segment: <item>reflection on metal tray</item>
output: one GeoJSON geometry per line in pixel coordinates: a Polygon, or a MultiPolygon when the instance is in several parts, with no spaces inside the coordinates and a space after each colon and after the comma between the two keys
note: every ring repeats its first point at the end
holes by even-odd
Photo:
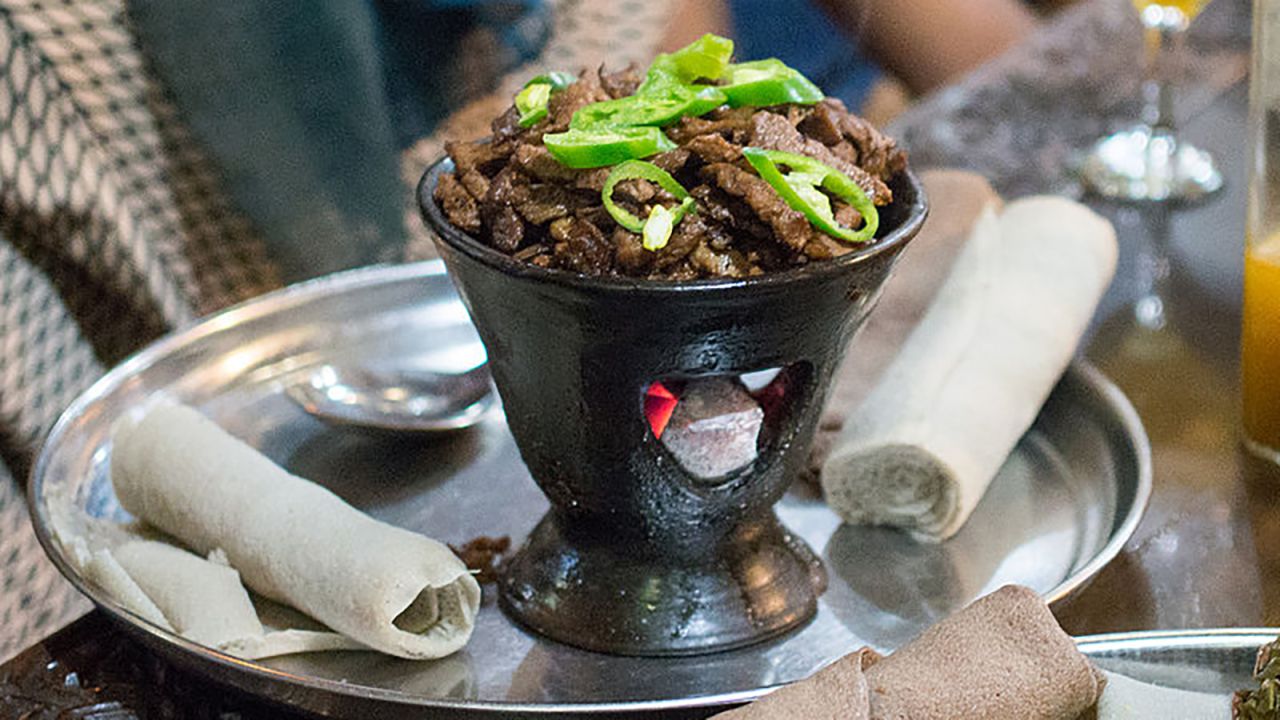
{"type": "Polygon", "coordinates": [[[1138,521],[1150,491],[1149,451],[1141,425],[1124,397],[1095,371],[1079,364],[1069,370],[962,533],[944,545],[921,546],[895,531],[842,526],[811,489],[797,485],[777,507],[782,520],[821,554],[831,574],[815,621],[788,636],[743,650],[683,659],[619,658],[575,650],[530,636],[505,619],[488,590],[474,636],[465,651],[441,661],[416,663],[362,652],[300,655],[256,663],[238,662],[172,635],[123,610],[97,588],[74,574],[48,531],[51,504],[66,503],[94,516],[124,519],[107,478],[108,430],[114,417],[159,394],[194,405],[295,473],[322,483],[375,517],[457,544],[480,535],[509,535],[518,543],[547,507],[525,469],[498,412],[471,431],[454,436],[387,438],[332,429],[309,418],[282,390],[321,363],[376,363],[381,367],[455,371],[474,366],[484,351],[439,263],[359,270],[296,286],[235,308],[153,346],[112,371],[73,405],[56,426],[39,460],[30,491],[38,533],[57,566],[106,611],[171,660],[242,689],[322,714],[349,716],[375,709],[380,716],[455,717],[497,712],[542,713],[706,715],[711,707],[753,698],[772,686],[796,680],[862,644],[888,650],[967,602],[1006,583],[1023,583],[1056,601],[1077,589],[1118,552],[1138,521]]]}
{"type": "Polygon", "coordinates": [[[1251,677],[1258,648],[1280,635],[1280,628],[1241,628],[1225,629],[1118,633],[1082,637],[1077,640],[1078,648],[1099,667],[1147,682],[1187,690],[1211,693],[1231,693],[1237,690],[1256,686],[1251,677]]]}

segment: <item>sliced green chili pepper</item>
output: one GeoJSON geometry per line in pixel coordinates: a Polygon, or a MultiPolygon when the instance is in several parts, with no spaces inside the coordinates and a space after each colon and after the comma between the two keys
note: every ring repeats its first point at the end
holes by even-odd
{"type": "Polygon", "coordinates": [[[661,205],[655,205],[643,225],[642,232],[642,246],[648,251],[656,251],[665,247],[669,240],[675,224],[680,218],[676,213],[661,205]]]}
{"type": "Polygon", "coordinates": [[[873,239],[879,224],[878,211],[870,198],[853,180],[843,173],[807,156],[747,146],[743,151],[743,155],[762,178],[772,186],[789,206],[804,215],[813,225],[827,234],[850,243],[862,243],[873,239]],[[862,217],[864,222],[862,228],[855,230],[842,226],[836,221],[828,198],[819,188],[828,191],[851,205],[862,217]],[[784,176],[778,165],[788,166],[792,171],[784,176]]]}
{"type": "Polygon", "coordinates": [[[543,136],[544,143],[553,156],[565,166],[576,169],[608,166],[627,160],[645,157],[675,149],[676,145],[659,128],[646,126],[593,129],[571,129],[562,133],[547,134],[543,136]]]}
{"type": "Polygon", "coordinates": [[[725,104],[727,97],[714,86],[693,86],[671,85],[640,94],[589,104],[575,112],[570,124],[573,129],[587,129],[601,127],[664,126],[674,123],[684,116],[699,116],[725,104]]]}
{"type": "Polygon", "coordinates": [[[726,103],[728,98],[715,85],[693,84],[698,79],[718,79],[724,72],[733,51],[733,43],[730,39],[708,34],[675,53],[658,55],[647,71],[646,79],[633,95],[592,104],[579,109],[571,120],[571,128],[622,127],[645,125],[666,126],[686,116],[700,116],[726,103]]]}
{"type": "Polygon", "coordinates": [[[515,100],[515,106],[520,113],[519,126],[525,128],[532,126],[548,115],[548,104],[552,90],[552,85],[545,83],[531,83],[517,94],[515,100]]]}
{"type": "Polygon", "coordinates": [[[688,212],[696,212],[696,204],[685,188],[667,172],[654,164],[642,161],[634,160],[620,164],[611,171],[602,190],[602,200],[606,209],[619,225],[633,232],[641,233],[643,248],[655,252],[666,246],[674,227],[688,212]],[[658,204],[652,208],[648,217],[643,221],[614,202],[612,197],[614,189],[618,183],[629,179],[641,179],[653,182],[680,200],[680,204],[672,209],[658,204]]]}
{"type": "Polygon", "coordinates": [[[553,90],[562,90],[577,81],[577,77],[572,73],[561,71],[550,71],[531,78],[527,84],[542,83],[551,85],[553,90]]]}
{"type": "Polygon", "coordinates": [[[723,75],[733,54],[734,44],[732,40],[712,34],[706,34],[687,46],[670,54],[659,54],[649,68],[646,79],[639,92],[643,92],[653,86],[667,85],[673,81],[684,84],[692,83],[700,79],[717,80],[723,75]]]}
{"type": "Polygon", "coordinates": [[[824,98],[823,92],[802,74],[775,58],[729,65],[723,76],[726,83],[719,88],[728,97],[728,104],[733,107],[747,106],[760,107],[791,103],[800,104],[815,104],[824,98]]]}
{"type": "Polygon", "coordinates": [[[528,81],[522,90],[516,95],[515,106],[520,113],[519,126],[523,128],[530,127],[545,118],[548,113],[548,103],[552,92],[562,90],[577,80],[571,73],[553,71],[536,76],[528,81]]]}
{"type": "Polygon", "coordinates": [[[643,232],[644,222],[623,208],[615,204],[612,197],[614,189],[619,182],[630,179],[642,179],[652,182],[681,200],[680,218],[686,212],[695,209],[694,202],[688,192],[674,177],[658,166],[645,161],[633,160],[620,164],[612,170],[606,179],[602,191],[602,202],[606,209],[619,225],[633,232],[643,232]]]}
{"type": "MultiPolygon", "coordinates": [[[[678,121],[681,117],[700,116],[720,106],[767,106],[791,103],[810,104],[823,100],[823,92],[796,70],[775,59],[736,64],[729,63],[735,45],[727,38],[707,34],[679,51],[658,56],[648,70],[645,80],[633,95],[595,103],[579,108],[571,119],[569,132],[544,135],[544,143],[560,163],[572,168],[599,167],[666,151],[676,147],[658,128],[678,121]],[[725,85],[698,84],[698,80],[724,80],[725,85]]],[[[522,112],[520,126],[529,127],[546,116],[550,93],[561,83],[572,83],[572,77],[559,73],[560,77],[538,76],[517,97],[516,106],[522,112]]],[[[808,197],[795,196],[820,212],[825,207],[825,216],[831,216],[830,204],[816,188],[835,181],[809,182],[808,197]]]]}

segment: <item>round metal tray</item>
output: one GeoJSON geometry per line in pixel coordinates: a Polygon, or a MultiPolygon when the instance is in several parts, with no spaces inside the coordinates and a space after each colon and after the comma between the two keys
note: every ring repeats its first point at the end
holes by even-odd
{"type": "Polygon", "coordinates": [[[286,397],[284,388],[321,363],[375,363],[382,367],[459,370],[475,364],[484,352],[440,263],[368,268],[297,285],[229,310],[158,342],[111,371],[72,405],[54,428],[32,474],[29,496],[38,536],[57,566],[81,590],[137,636],[180,665],[261,696],[320,714],[434,717],[511,714],[700,716],[798,679],[863,644],[889,650],[970,601],[1008,582],[1028,585],[1054,602],[1077,590],[1119,551],[1142,515],[1151,487],[1149,448],[1139,420],[1124,396],[1092,368],[1077,363],[1067,372],[965,528],[948,543],[926,547],[893,530],[843,526],[812,489],[798,483],[777,507],[782,520],[822,556],[831,580],[812,623],[775,641],[731,652],[677,659],[623,658],[576,650],[532,636],[506,620],[487,591],[474,636],[464,651],[438,662],[411,662],[364,652],[298,655],[248,663],[192,643],[141,620],[72,570],[50,529],[51,507],[60,503],[93,516],[126,520],[107,477],[111,420],[157,394],[192,404],[293,472],[321,483],[375,517],[457,545],[480,535],[510,535],[518,544],[548,506],[523,467],[500,412],[470,431],[442,438],[376,436],[328,428],[307,416],[286,397]]]}
{"type": "Polygon", "coordinates": [[[1237,629],[1205,629],[1174,631],[1147,631],[1086,636],[1077,639],[1078,648],[1098,666],[1146,682],[1191,691],[1228,694],[1237,690],[1257,686],[1251,677],[1258,648],[1276,639],[1280,632],[1280,628],[1241,628],[1237,629]]]}

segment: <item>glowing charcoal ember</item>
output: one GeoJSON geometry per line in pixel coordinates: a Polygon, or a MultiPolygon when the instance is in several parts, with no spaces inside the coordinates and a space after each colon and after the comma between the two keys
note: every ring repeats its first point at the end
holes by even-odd
{"type": "Polygon", "coordinates": [[[760,406],[737,381],[725,377],[691,381],[687,384],[661,437],[662,442],[685,470],[701,480],[720,477],[751,463],[757,457],[757,440],[764,416],[760,406]]]}
{"type": "Polygon", "coordinates": [[[644,401],[644,412],[647,420],[655,437],[661,438],[677,404],[678,400],[667,388],[660,383],[653,383],[646,391],[644,401]]]}

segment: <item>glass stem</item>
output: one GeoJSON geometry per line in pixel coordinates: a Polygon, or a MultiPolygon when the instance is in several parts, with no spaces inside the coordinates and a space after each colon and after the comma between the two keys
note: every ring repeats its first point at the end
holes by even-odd
{"type": "MultiPolygon", "coordinates": [[[[1160,75],[1157,79],[1157,120],[1154,127],[1167,131],[1171,136],[1175,130],[1174,105],[1175,86],[1170,77],[1170,72],[1167,64],[1162,63],[1160,69],[1160,75]]],[[[1166,26],[1159,31],[1160,55],[1166,62],[1174,59],[1175,44],[1182,34],[1178,31],[1170,29],[1166,26]]]]}
{"type": "Polygon", "coordinates": [[[1142,213],[1144,231],[1139,242],[1136,272],[1137,299],[1134,306],[1135,321],[1148,330],[1161,330],[1166,325],[1166,309],[1164,303],[1171,271],[1171,264],[1167,254],[1171,229],[1168,212],[1163,208],[1153,208],[1142,213]]]}
{"type": "Polygon", "coordinates": [[[1171,77],[1173,69],[1171,65],[1175,61],[1188,21],[1185,15],[1174,7],[1149,6],[1142,16],[1145,39],[1145,80],[1144,95],[1146,102],[1143,112],[1143,120],[1160,134],[1170,136],[1175,134],[1174,100],[1175,90],[1171,77]]]}

